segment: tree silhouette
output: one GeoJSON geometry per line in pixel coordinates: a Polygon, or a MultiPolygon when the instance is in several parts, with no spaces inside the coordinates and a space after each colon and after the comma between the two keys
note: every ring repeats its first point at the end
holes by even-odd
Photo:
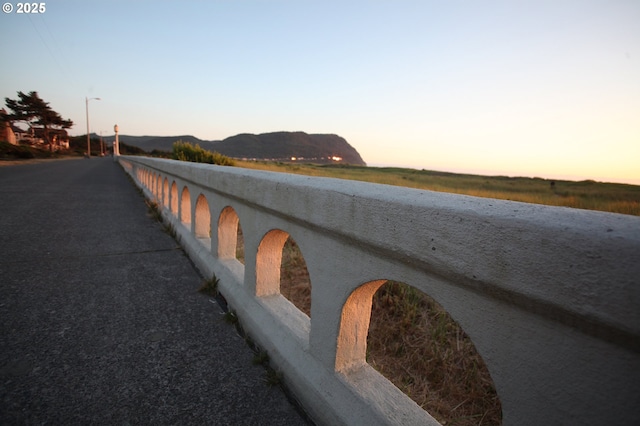
{"type": "Polygon", "coordinates": [[[67,129],[73,126],[73,122],[62,118],[60,114],[50,108],[49,103],[40,98],[37,92],[33,91],[26,94],[18,90],[18,99],[5,98],[6,107],[12,112],[6,115],[6,119],[10,121],[23,121],[27,123],[32,127],[35,125],[42,126],[44,138],[46,142],[50,146],[50,150],[53,151],[53,146],[50,141],[49,134],[49,129],[67,129]]]}

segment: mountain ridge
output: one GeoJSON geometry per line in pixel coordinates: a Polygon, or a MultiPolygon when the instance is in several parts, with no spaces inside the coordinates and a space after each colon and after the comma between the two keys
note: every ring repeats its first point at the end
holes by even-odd
{"type": "MultiPolygon", "coordinates": [[[[336,163],[358,165],[366,165],[359,153],[343,138],[334,134],[310,134],[300,131],[291,132],[282,131],[258,134],[243,133],[216,141],[203,140],[191,135],[171,136],[139,136],[119,135],[119,140],[128,145],[135,146],[148,152],[155,150],[170,151],[174,142],[179,141],[187,142],[198,145],[205,150],[214,151],[233,158],[240,159],[282,161],[296,161],[318,163],[336,163]]],[[[106,142],[112,142],[116,136],[102,137],[106,142]]]]}

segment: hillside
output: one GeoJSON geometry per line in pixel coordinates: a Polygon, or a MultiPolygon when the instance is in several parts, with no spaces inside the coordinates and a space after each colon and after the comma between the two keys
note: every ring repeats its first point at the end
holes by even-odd
{"type": "MultiPolygon", "coordinates": [[[[332,134],[309,134],[302,132],[276,132],[256,135],[252,134],[241,134],[227,138],[221,141],[210,141],[202,140],[190,135],[164,137],[152,136],[134,136],[120,135],[119,138],[121,142],[138,147],[148,152],[155,150],[170,151],[173,143],[179,140],[199,145],[204,149],[217,152],[230,157],[243,159],[290,161],[294,158],[298,161],[320,164],[335,163],[358,165],[366,165],[358,152],[342,137],[332,134]]],[[[113,141],[114,136],[103,138],[108,142],[113,141]]]]}

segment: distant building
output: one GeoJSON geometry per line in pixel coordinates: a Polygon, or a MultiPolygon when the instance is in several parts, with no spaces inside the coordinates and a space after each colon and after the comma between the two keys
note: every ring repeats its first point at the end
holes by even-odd
{"type": "Polygon", "coordinates": [[[14,126],[12,126],[12,130],[15,136],[16,142],[16,144],[21,143],[26,143],[33,144],[36,142],[33,142],[34,138],[30,131],[24,130],[18,127],[14,126]]]}
{"type": "Polygon", "coordinates": [[[53,150],[56,150],[64,148],[69,148],[69,136],[65,129],[48,129],[48,134],[51,145],[51,147],[48,146],[44,133],[44,128],[36,127],[31,127],[26,131],[15,126],[11,126],[10,130],[13,135],[16,144],[22,143],[37,146],[39,145],[48,147],[53,150]]]}
{"type": "MultiPolygon", "coordinates": [[[[64,129],[48,129],[48,134],[51,145],[53,150],[57,150],[63,148],[69,149],[69,137],[67,131],[64,129]]],[[[35,140],[39,143],[44,144],[46,143],[45,132],[45,128],[35,127],[31,127],[32,135],[35,140]]]]}

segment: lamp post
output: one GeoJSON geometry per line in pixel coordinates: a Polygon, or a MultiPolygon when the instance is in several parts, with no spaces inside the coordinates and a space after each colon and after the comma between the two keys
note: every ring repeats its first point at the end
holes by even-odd
{"type": "Polygon", "coordinates": [[[87,132],[87,155],[89,159],[91,157],[90,150],[90,136],[89,131],[90,133],[89,126],[89,117],[88,104],[90,100],[100,100],[102,99],[98,97],[94,98],[89,98],[85,97],[86,108],[86,112],[87,132]]]}

